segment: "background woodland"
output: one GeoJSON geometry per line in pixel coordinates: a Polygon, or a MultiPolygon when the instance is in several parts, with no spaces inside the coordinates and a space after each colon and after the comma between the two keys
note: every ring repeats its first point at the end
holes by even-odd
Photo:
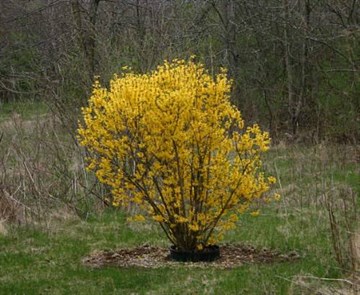
{"type": "Polygon", "coordinates": [[[269,130],[275,143],[284,140],[292,142],[318,143],[327,140],[340,143],[358,143],[360,135],[360,3],[356,0],[251,0],[211,0],[197,1],[175,0],[11,0],[0,2],[0,104],[16,101],[44,101],[70,133],[74,133],[78,121],[80,107],[86,105],[95,75],[106,85],[114,73],[120,73],[123,66],[129,66],[138,72],[146,72],[153,69],[165,59],[184,58],[194,55],[207,66],[210,71],[216,73],[220,66],[228,68],[230,77],[234,80],[232,102],[239,107],[246,123],[258,122],[264,129],[269,130]]]}

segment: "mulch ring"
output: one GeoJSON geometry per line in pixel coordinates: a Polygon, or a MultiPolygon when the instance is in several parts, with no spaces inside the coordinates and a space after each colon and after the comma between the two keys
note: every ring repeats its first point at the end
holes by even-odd
{"type": "Polygon", "coordinates": [[[285,254],[275,250],[265,249],[256,249],[255,247],[243,245],[227,245],[220,245],[220,258],[212,262],[178,262],[174,261],[169,258],[169,249],[145,245],[133,248],[120,249],[113,251],[97,251],[84,258],[82,261],[84,265],[94,268],[100,268],[108,266],[127,267],[157,268],[181,265],[192,267],[212,267],[226,269],[238,267],[244,264],[255,263],[268,263],[294,261],[301,257],[297,252],[293,251],[285,254]]]}

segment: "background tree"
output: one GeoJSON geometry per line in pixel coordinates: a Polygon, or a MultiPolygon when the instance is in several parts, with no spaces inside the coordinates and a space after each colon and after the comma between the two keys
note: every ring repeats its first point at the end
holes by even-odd
{"type": "Polygon", "coordinates": [[[327,139],[343,142],[359,142],[359,24],[360,6],[358,0],[344,1],[327,0],[319,1],[301,1],[289,0],[253,1],[235,0],[227,1],[209,0],[205,1],[125,0],[110,1],[102,0],[58,0],[16,1],[1,1],[0,24],[0,95],[2,103],[12,100],[31,100],[44,98],[70,132],[74,133],[79,114],[79,108],[85,104],[95,75],[99,75],[104,83],[108,82],[114,73],[120,73],[122,66],[128,65],[142,73],[153,69],[166,58],[185,57],[196,54],[210,70],[225,65],[234,81],[232,101],[238,106],[247,122],[257,121],[268,129],[276,141],[286,138],[296,141],[318,142],[327,139]]]}

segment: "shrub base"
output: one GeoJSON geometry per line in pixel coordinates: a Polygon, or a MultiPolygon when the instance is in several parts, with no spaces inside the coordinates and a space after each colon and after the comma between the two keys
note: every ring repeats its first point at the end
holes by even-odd
{"type": "Polygon", "coordinates": [[[173,245],[173,246],[170,247],[170,258],[175,261],[184,262],[210,262],[215,260],[220,257],[220,250],[219,246],[215,245],[211,245],[206,247],[202,250],[201,251],[195,250],[190,251],[188,250],[182,250],[173,245]]]}

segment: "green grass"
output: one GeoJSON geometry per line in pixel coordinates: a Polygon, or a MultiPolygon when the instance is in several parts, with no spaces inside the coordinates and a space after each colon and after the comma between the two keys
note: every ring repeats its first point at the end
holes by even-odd
{"type": "Polygon", "coordinates": [[[39,116],[46,114],[48,112],[48,108],[46,104],[42,102],[24,101],[13,101],[15,102],[4,103],[0,104],[0,122],[10,119],[14,114],[16,114],[20,115],[23,119],[27,120],[39,116]]]}
{"type": "MultiPolygon", "coordinates": [[[[130,226],[126,221],[124,214],[118,211],[110,210],[87,221],[76,219],[52,223],[46,228],[39,226],[12,227],[7,235],[0,237],[0,294],[205,294],[286,294],[290,287],[292,279],[299,274],[308,274],[321,277],[340,277],[341,273],[332,257],[328,236],[320,226],[315,232],[313,228],[301,227],[302,219],[297,216],[280,216],[272,207],[258,217],[243,216],[238,228],[226,236],[226,243],[250,243],[258,247],[270,247],[284,251],[295,250],[302,255],[301,259],[294,262],[267,264],[246,264],[233,270],[201,269],[189,269],[181,264],[177,267],[155,269],[123,268],[108,267],[101,269],[91,269],[81,265],[81,259],[93,251],[123,247],[129,247],[146,243],[163,246],[168,245],[155,225],[130,226]],[[284,232],[283,227],[289,227],[284,232]]],[[[316,217],[308,213],[306,226],[316,225],[316,217]]]]}
{"type": "MultiPolygon", "coordinates": [[[[265,264],[245,264],[232,270],[189,268],[183,265],[153,269],[108,267],[100,269],[93,269],[83,266],[80,260],[94,251],[136,246],[146,244],[161,246],[169,245],[156,225],[147,223],[129,224],[124,213],[112,209],[99,213],[91,207],[97,205],[93,199],[88,198],[73,204],[84,210],[83,219],[71,215],[66,218],[55,218],[49,211],[40,223],[28,223],[20,226],[7,224],[7,234],[0,234],[0,294],[315,294],[322,286],[337,288],[344,287],[330,280],[347,278],[349,269],[339,266],[334,254],[328,215],[325,205],[327,199],[334,202],[334,213],[339,224],[339,237],[345,246],[347,242],[347,228],[343,227],[350,212],[344,212],[344,203],[352,205],[350,196],[354,195],[358,200],[357,207],[359,213],[360,193],[359,168],[354,157],[356,153],[351,146],[331,146],[319,145],[310,147],[276,147],[269,151],[264,161],[268,173],[276,176],[278,180],[275,189],[283,196],[280,201],[261,207],[261,216],[255,217],[245,214],[241,216],[237,228],[226,235],[224,243],[250,244],[259,248],[272,248],[284,252],[295,251],[301,255],[301,259],[292,262],[265,264]],[[331,281],[309,280],[303,277],[326,278],[331,281]]],[[[18,145],[22,145],[24,154],[35,158],[25,158],[30,169],[34,163],[33,176],[40,191],[47,193],[51,183],[58,191],[50,191],[53,197],[72,199],[71,191],[63,190],[69,179],[61,176],[65,155],[73,155],[67,160],[72,163],[77,156],[72,152],[73,146],[60,140],[53,151],[40,140],[49,140],[51,133],[46,129],[50,124],[39,127],[37,136],[11,129],[5,130],[5,135],[17,132],[18,145]],[[40,169],[34,165],[41,163],[40,169]]],[[[4,149],[7,163],[15,171],[12,178],[8,168],[6,185],[17,187],[19,183],[28,183],[15,195],[29,206],[40,204],[40,196],[31,197],[31,183],[24,174],[15,174],[23,168],[24,159],[15,154],[11,159],[6,151],[13,151],[9,135],[8,150],[4,149]]],[[[0,107],[0,122],[9,118],[15,111],[25,118],[33,119],[47,110],[37,105],[15,104],[0,107]]],[[[49,201],[53,202],[52,210],[64,203],[44,198],[42,210],[49,201]]],[[[79,177],[83,172],[79,165],[79,171],[73,169],[69,175],[79,177]]],[[[344,258],[349,253],[343,248],[344,258]]],[[[61,215],[60,209],[57,216],[61,215]]]]}

